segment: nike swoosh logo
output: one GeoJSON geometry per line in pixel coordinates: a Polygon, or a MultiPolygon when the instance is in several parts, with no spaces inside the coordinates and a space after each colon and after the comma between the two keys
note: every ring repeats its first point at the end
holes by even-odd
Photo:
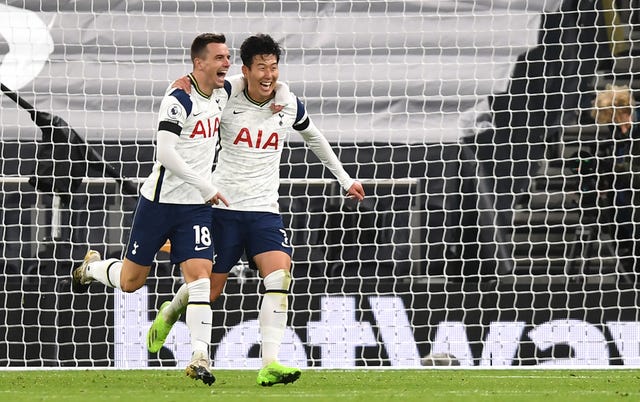
{"type": "Polygon", "coordinates": [[[209,248],[207,247],[209,246],[195,246],[194,249],[196,251],[201,251],[209,248]]]}
{"type": "Polygon", "coordinates": [[[195,117],[205,112],[200,112],[198,113],[194,113],[193,116],[195,117]]]}
{"type": "Polygon", "coordinates": [[[281,314],[285,314],[288,312],[284,311],[279,311],[273,310],[273,313],[281,314]]]}
{"type": "Polygon", "coordinates": [[[234,110],[233,113],[234,114],[239,114],[245,112],[243,111],[238,111],[234,110]]]}

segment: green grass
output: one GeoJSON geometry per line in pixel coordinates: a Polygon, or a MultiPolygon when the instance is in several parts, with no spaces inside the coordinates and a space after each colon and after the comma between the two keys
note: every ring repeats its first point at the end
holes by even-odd
{"type": "Polygon", "coordinates": [[[307,369],[296,383],[284,386],[262,387],[255,384],[256,371],[214,370],[218,381],[210,387],[186,377],[181,370],[52,370],[0,371],[0,401],[16,402],[25,401],[114,401],[154,402],[169,401],[191,402],[202,401],[247,402],[270,401],[286,402],[305,401],[365,401],[370,402],[393,401],[564,401],[640,401],[640,370],[422,370],[317,370],[307,369]]]}

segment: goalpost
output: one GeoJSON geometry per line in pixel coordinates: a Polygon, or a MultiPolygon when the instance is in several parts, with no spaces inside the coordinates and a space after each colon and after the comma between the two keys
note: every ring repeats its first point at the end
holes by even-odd
{"type": "MultiPolygon", "coordinates": [[[[620,171],[584,170],[599,160],[592,153],[613,136],[608,125],[597,124],[589,117],[594,93],[609,84],[634,86],[635,58],[631,44],[637,11],[628,2],[526,1],[319,1],[315,0],[257,1],[143,0],[75,2],[37,0],[0,4],[0,81],[3,85],[0,103],[2,212],[0,261],[0,367],[183,367],[189,360],[188,331],[180,320],[157,356],[146,352],[146,332],[161,303],[169,299],[181,284],[180,273],[160,252],[146,286],[131,295],[93,284],[85,296],[70,292],[70,272],[90,246],[108,257],[122,257],[139,186],[153,166],[156,113],[167,84],[190,71],[189,44],[199,32],[224,32],[233,56],[231,74],[240,72],[239,47],[246,35],[262,32],[271,34],[284,47],[279,76],[305,104],[313,121],[326,135],[350,174],[363,182],[368,196],[360,205],[344,198],[336,181],[293,132],[282,157],[281,209],[294,246],[289,322],[281,352],[281,363],[305,368],[418,367],[451,363],[465,367],[599,367],[640,365],[640,327],[634,269],[634,237],[622,238],[624,206],[592,200],[601,177],[624,177],[620,171]]],[[[245,261],[235,267],[222,297],[213,304],[212,363],[215,368],[256,368],[259,364],[258,314],[260,283],[245,261]]]]}

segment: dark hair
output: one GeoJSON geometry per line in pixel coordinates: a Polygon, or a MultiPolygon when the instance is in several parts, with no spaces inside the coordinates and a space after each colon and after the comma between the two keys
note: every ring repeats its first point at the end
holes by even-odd
{"type": "Polygon", "coordinates": [[[224,34],[208,33],[202,33],[195,38],[192,43],[191,48],[191,61],[194,62],[196,57],[203,58],[209,43],[219,43],[224,44],[226,41],[224,34]]]}
{"type": "Polygon", "coordinates": [[[279,62],[281,53],[281,49],[279,45],[270,35],[264,34],[259,34],[248,37],[243,43],[240,48],[240,56],[244,66],[251,67],[253,60],[253,58],[258,55],[273,55],[276,57],[276,61],[279,62]]]}

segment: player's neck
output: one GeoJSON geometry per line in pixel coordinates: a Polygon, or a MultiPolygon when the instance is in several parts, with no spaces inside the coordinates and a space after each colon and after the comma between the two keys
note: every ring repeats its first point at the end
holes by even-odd
{"type": "Polygon", "coordinates": [[[248,88],[247,87],[244,91],[248,99],[254,103],[262,105],[263,104],[264,104],[275,97],[275,92],[271,92],[269,96],[266,96],[262,94],[258,93],[256,93],[248,88]]]}
{"type": "Polygon", "coordinates": [[[213,93],[214,84],[209,82],[206,78],[204,74],[197,72],[199,71],[195,71],[191,73],[192,77],[195,81],[194,84],[199,92],[204,95],[209,96],[213,93]]]}

